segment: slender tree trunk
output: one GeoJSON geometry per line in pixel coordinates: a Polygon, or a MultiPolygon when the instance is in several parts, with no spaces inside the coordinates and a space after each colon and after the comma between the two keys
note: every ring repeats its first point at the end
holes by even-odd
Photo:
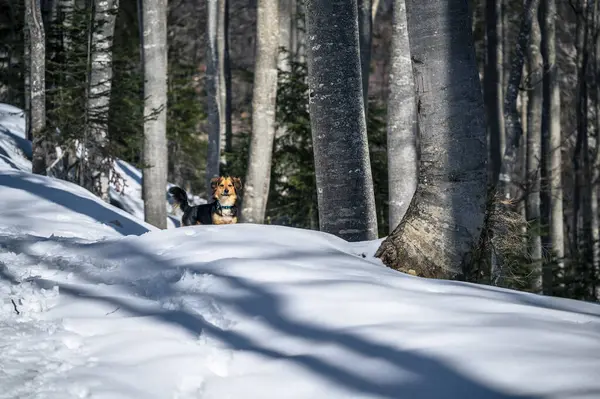
{"type": "Polygon", "coordinates": [[[314,153],[320,230],[336,235],[350,241],[371,240],[377,238],[377,221],[367,138],[361,75],[361,68],[357,2],[341,0],[306,0],[309,104],[314,153]]]}
{"type": "Polygon", "coordinates": [[[485,90],[488,120],[490,139],[491,165],[492,183],[496,184],[499,177],[505,145],[504,107],[503,102],[504,91],[503,84],[503,37],[502,0],[486,0],[486,20],[487,54],[485,69],[485,90]]]}
{"type": "Polygon", "coordinates": [[[368,95],[371,53],[372,29],[372,5],[371,0],[357,0],[358,14],[359,39],[360,45],[361,71],[364,108],[366,116],[368,109],[368,95]]]}
{"type": "MultiPolygon", "coordinates": [[[[564,274],[564,236],[563,213],[563,191],[561,170],[562,158],[561,149],[562,145],[560,120],[561,110],[558,71],[556,60],[556,5],[555,0],[545,0],[540,3],[541,49],[544,65],[543,94],[542,123],[542,175],[545,179],[546,188],[544,192],[545,212],[544,218],[548,223],[550,232],[548,245],[550,250],[556,258],[560,279],[564,274]]],[[[552,295],[553,287],[553,276],[552,263],[544,265],[543,276],[543,290],[545,295],[552,295]]]]}
{"type": "Polygon", "coordinates": [[[517,100],[521,83],[524,65],[527,54],[527,46],[529,39],[533,20],[537,15],[539,0],[526,0],[524,7],[524,13],[517,41],[514,57],[511,64],[510,74],[504,104],[504,111],[506,134],[506,147],[504,151],[500,174],[498,191],[502,193],[509,200],[511,196],[512,175],[516,165],[518,153],[519,145],[523,135],[522,125],[521,125],[517,107],[517,100]]]}
{"type": "Polygon", "coordinates": [[[167,221],[165,195],[168,165],[167,158],[166,121],[167,107],[167,0],[143,0],[142,18],[143,36],[144,98],[144,132],[143,155],[144,166],[143,175],[143,188],[145,220],[158,228],[165,229],[167,221]]]}
{"type": "Polygon", "coordinates": [[[373,25],[375,22],[379,6],[380,0],[372,0],[372,8],[371,10],[372,20],[373,25]]]}
{"type": "Polygon", "coordinates": [[[223,31],[224,38],[223,59],[223,66],[224,76],[223,85],[225,89],[224,111],[225,127],[225,152],[231,153],[233,150],[232,114],[232,81],[229,42],[230,0],[223,0],[224,2],[223,31]]]}
{"type": "MultiPolygon", "coordinates": [[[[594,77],[595,87],[594,91],[595,99],[595,124],[596,136],[595,157],[592,172],[591,183],[592,189],[590,203],[592,219],[591,222],[592,236],[594,245],[593,252],[593,266],[595,278],[595,294],[596,300],[600,300],[600,203],[600,78],[600,37],[595,35],[594,45],[594,77]]],[[[598,35],[597,29],[600,29],[600,2],[595,1],[595,15],[594,22],[596,33],[598,35]]]]}
{"type": "Polygon", "coordinates": [[[389,227],[391,233],[402,220],[411,201],[417,186],[418,173],[417,156],[417,139],[416,102],[406,15],[405,0],[396,0],[393,6],[393,15],[391,48],[387,124],[387,138],[389,201],[389,227]]]}
{"type": "Polygon", "coordinates": [[[226,151],[231,148],[232,135],[231,114],[231,101],[230,97],[231,93],[231,78],[229,54],[229,21],[229,0],[220,0],[218,12],[218,30],[217,37],[218,49],[219,85],[218,83],[220,101],[219,103],[220,141],[219,151],[224,143],[226,151]]]}
{"type": "Polygon", "coordinates": [[[487,159],[485,112],[475,53],[468,2],[464,0],[433,1],[407,0],[409,34],[417,94],[417,110],[419,126],[420,158],[419,181],[415,195],[402,222],[382,244],[376,254],[386,265],[422,276],[442,278],[464,278],[469,257],[478,242],[483,225],[486,205],[487,159]]]}
{"type": "Polygon", "coordinates": [[[265,215],[270,182],[272,152],[275,133],[275,121],[277,82],[278,74],[277,70],[279,35],[279,25],[278,21],[279,7],[279,0],[258,0],[257,13],[257,52],[256,56],[252,108],[252,135],[250,147],[248,168],[246,177],[242,213],[242,221],[250,223],[263,223],[265,215]]]}
{"type": "Polygon", "coordinates": [[[541,144],[541,115],[543,96],[543,88],[542,84],[543,74],[543,62],[540,51],[541,34],[538,20],[532,20],[532,26],[528,57],[528,85],[527,140],[527,155],[526,164],[528,187],[528,191],[526,199],[526,219],[535,228],[529,232],[529,252],[534,265],[535,279],[534,285],[536,292],[542,293],[542,247],[540,227],[540,189],[541,185],[540,178],[541,144]]]}
{"type": "Polygon", "coordinates": [[[292,55],[292,50],[290,45],[292,42],[292,29],[293,25],[292,20],[294,16],[294,0],[279,0],[279,48],[285,50],[285,53],[281,52],[279,53],[278,64],[278,69],[283,71],[290,72],[290,58],[292,55]]]}
{"type": "Polygon", "coordinates": [[[37,0],[26,0],[26,18],[29,40],[28,44],[29,46],[29,72],[30,76],[29,83],[30,117],[30,128],[32,139],[33,156],[32,157],[32,172],[36,174],[46,175],[46,153],[45,144],[46,114],[45,77],[45,35],[40,6],[37,0]]]}
{"type": "Polygon", "coordinates": [[[29,33],[31,24],[29,17],[28,9],[30,8],[30,1],[26,0],[25,5],[24,22],[23,37],[24,43],[22,67],[23,81],[23,91],[24,95],[23,97],[25,117],[25,127],[27,139],[33,143],[33,137],[31,127],[31,38],[29,33]]]}
{"type": "Polygon", "coordinates": [[[109,203],[109,184],[111,167],[106,148],[108,137],[108,115],[112,83],[112,47],[114,31],[118,8],[118,0],[94,0],[94,21],[92,29],[91,56],[87,105],[89,133],[88,149],[90,153],[92,180],[92,191],[104,201],[109,203]]]}
{"type": "Polygon", "coordinates": [[[207,152],[206,183],[207,197],[211,192],[211,179],[219,176],[220,170],[221,128],[222,128],[221,117],[221,93],[219,77],[220,69],[219,63],[220,59],[219,54],[218,34],[219,28],[219,0],[208,0],[206,4],[207,6],[207,36],[206,74],[207,112],[208,143],[207,152]]]}

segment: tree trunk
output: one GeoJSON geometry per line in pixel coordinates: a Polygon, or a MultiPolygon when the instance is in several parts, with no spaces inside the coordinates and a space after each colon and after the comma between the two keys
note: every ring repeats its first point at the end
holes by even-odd
{"type": "Polygon", "coordinates": [[[535,292],[542,293],[542,247],[540,227],[540,171],[541,149],[541,113],[543,97],[543,88],[542,84],[543,74],[543,62],[540,51],[540,28],[538,22],[535,18],[532,22],[532,26],[528,56],[528,85],[527,140],[527,151],[526,164],[528,187],[528,191],[526,199],[526,220],[535,227],[529,233],[529,252],[534,265],[535,281],[535,292]]]}
{"type": "Polygon", "coordinates": [[[118,8],[118,0],[94,0],[94,22],[92,28],[91,57],[87,106],[89,134],[88,146],[91,164],[91,190],[105,202],[109,202],[109,175],[111,171],[111,167],[106,148],[108,137],[108,114],[112,83],[112,47],[115,24],[118,8]]]}
{"type": "Polygon", "coordinates": [[[229,0],[220,0],[218,14],[219,17],[217,39],[218,46],[219,68],[219,93],[220,101],[219,105],[220,125],[220,147],[225,144],[225,151],[231,151],[232,144],[231,103],[231,78],[229,50],[229,0]]]}
{"type": "Polygon", "coordinates": [[[379,6],[379,4],[380,0],[372,0],[372,7],[371,11],[372,23],[374,24],[375,22],[379,6]]]}
{"type": "Polygon", "coordinates": [[[524,7],[523,17],[517,41],[514,57],[511,64],[510,76],[508,82],[504,104],[504,113],[506,133],[506,145],[503,156],[499,179],[498,192],[502,193],[507,200],[511,197],[512,176],[515,169],[518,155],[519,145],[523,135],[522,124],[521,126],[517,105],[517,101],[523,73],[523,68],[527,54],[527,46],[529,39],[533,20],[537,15],[539,0],[526,0],[524,7]]]}
{"type": "Polygon", "coordinates": [[[29,91],[28,95],[30,103],[29,112],[30,129],[32,140],[32,172],[36,174],[46,175],[46,151],[45,146],[46,112],[45,79],[45,35],[40,6],[37,0],[25,0],[26,8],[25,10],[28,33],[28,42],[24,43],[28,46],[29,56],[29,91]]]}
{"type": "Polygon", "coordinates": [[[294,0],[279,0],[279,45],[280,49],[284,49],[286,53],[279,53],[278,64],[278,69],[286,72],[290,72],[290,58],[293,54],[291,49],[293,24],[292,21],[294,14],[294,0]]]}
{"type": "Polygon", "coordinates": [[[403,220],[394,231],[382,244],[376,254],[385,264],[393,268],[427,277],[446,278],[464,278],[471,253],[478,242],[483,225],[486,206],[487,156],[485,112],[476,60],[469,8],[467,0],[450,0],[443,2],[407,0],[409,34],[417,94],[417,110],[419,126],[420,158],[419,181],[415,195],[403,220]]]}
{"type": "Polygon", "coordinates": [[[417,156],[417,140],[416,103],[406,15],[405,0],[396,0],[393,6],[393,19],[390,64],[389,89],[387,120],[387,141],[389,196],[389,227],[391,233],[402,220],[411,201],[417,186],[418,173],[417,156]]]}
{"type": "Polygon", "coordinates": [[[143,188],[145,221],[159,228],[165,229],[167,220],[165,195],[168,165],[167,158],[166,122],[167,108],[167,0],[143,0],[142,18],[143,28],[143,57],[144,79],[144,132],[143,155],[144,166],[143,175],[143,188]]]}
{"type": "MultiPolygon", "coordinates": [[[[600,76],[600,41],[597,37],[594,44],[594,77],[595,87],[594,91],[595,101],[595,123],[596,136],[595,155],[591,178],[592,188],[590,203],[592,219],[591,222],[592,236],[594,244],[593,253],[593,266],[595,278],[595,294],[596,300],[600,300],[600,206],[600,111],[600,79],[597,78],[600,76]]],[[[595,1],[595,16],[594,20],[595,30],[600,29],[600,2],[595,1]]]]}
{"type": "Polygon", "coordinates": [[[275,121],[277,82],[278,74],[277,70],[279,35],[279,25],[278,21],[279,7],[278,0],[258,0],[257,11],[257,50],[255,68],[252,107],[252,135],[249,154],[248,168],[245,183],[242,214],[242,221],[249,223],[263,223],[265,215],[270,182],[272,152],[275,133],[275,121]]]}
{"type": "MultiPolygon", "coordinates": [[[[542,175],[545,179],[546,187],[543,198],[545,203],[544,209],[546,212],[545,219],[548,223],[550,232],[548,246],[556,259],[560,278],[564,273],[564,238],[563,215],[563,193],[561,169],[562,158],[561,149],[562,145],[560,117],[561,113],[560,94],[558,75],[558,67],[556,61],[556,5],[555,0],[543,0],[540,5],[541,49],[544,65],[543,94],[542,123],[542,175]]],[[[551,295],[553,286],[553,277],[552,262],[544,265],[543,276],[544,294],[551,295]]]]}
{"type": "Polygon", "coordinates": [[[220,70],[219,63],[220,59],[219,54],[218,34],[219,28],[219,0],[208,0],[206,4],[207,6],[207,36],[206,73],[207,115],[208,143],[207,150],[206,185],[207,199],[210,195],[211,191],[211,179],[219,176],[220,168],[221,130],[222,126],[221,121],[221,93],[219,77],[220,70]]]}
{"type": "Polygon", "coordinates": [[[486,25],[487,47],[487,55],[485,67],[485,89],[490,141],[492,183],[496,184],[499,177],[502,162],[502,158],[506,143],[505,138],[504,111],[503,98],[504,94],[503,81],[503,35],[502,0],[486,0],[486,25]]]}
{"type": "Polygon", "coordinates": [[[368,94],[370,70],[371,52],[372,28],[372,7],[371,0],[357,0],[358,14],[359,39],[360,47],[361,71],[363,96],[365,115],[367,114],[368,108],[368,94]]]}
{"type": "Polygon", "coordinates": [[[309,105],[314,153],[320,230],[336,235],[349,241],[371,240],[377,238],[377,222],[367,138],[361,75],[361,67],[357,2],[340,0],[306,0],[309,105]]]}

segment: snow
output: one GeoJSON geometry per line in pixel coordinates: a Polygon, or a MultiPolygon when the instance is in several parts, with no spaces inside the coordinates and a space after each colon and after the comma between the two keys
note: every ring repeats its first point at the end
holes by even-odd
{"type": "Polygon", "coordinates": [[[350,243],[325,233],[284,227],[243,224],[157,230],[126,212],[106,204],[76,185],[0,166],[0,369],[0,398],[113,398],[208,398],[478,398],[600,398],[600,305],[451,281],[421,279],[385,268],[373,255],[380,241],[350,243]]]}

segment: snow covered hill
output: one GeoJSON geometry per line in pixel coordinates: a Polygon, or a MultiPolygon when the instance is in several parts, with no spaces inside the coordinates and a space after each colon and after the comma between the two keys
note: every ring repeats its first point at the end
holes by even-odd
{"type": "Polygon", "coordinates": [[[385,268],[372,255],[379,242],[349,243],[325,233],[282,227],[245,224],[157,230],[128,213],[100,201],[87,191],[71,183],[34,175],[13,165],[0,168],[0,398],[73,399],[292,398],[516,399],[521,398],[600,399],[600,305],[457,282],[421,279],[385,268]]]}
{"type": "MultiPolygon", "coordinates": [[[[0,103],[0,169],[16,170],[30,172],[32,148],[31,143],[26,137],[24,112],[20,109],[11,105],[0,103]]],[[[142,172],[125,161],[117,159],[114,163],[114,169],[121,178],[118,183],[112,182],[109,188],[110,202],[141,220],[144,220],[144,206],[142,198],[142,172]]],[[[167,221],[167,228],[173,228],[178,227],[180,223],[181,211],[173,209],[172,204],[166,199],[165,205],[169,213],[167,221]]],[[[207,201],[196,196],[191,196],[190,201],[196,204],[206,203],[207,201]]],[[[165,195],[167,189],[172,185],[168,184],[165,190],[165,195]]]]}

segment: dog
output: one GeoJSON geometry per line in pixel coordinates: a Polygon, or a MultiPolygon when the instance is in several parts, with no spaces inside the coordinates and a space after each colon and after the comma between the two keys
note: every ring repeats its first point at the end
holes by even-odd
{"type": "Polygon", "coordinates": [[[183,212],[181,223],[183,226],[216,224],[216,225],[237,223],[239,211],[237,205],[238,197],[241,193],[242,186],[241,179],[236,177],[222,176],[211,179],[212,198],[216,201],[211,203],[194,206],[189,206],[187,194],[184,190],[176,186],[170,188],[168,192],[173,198],[176,205],[180,207],[183,212]]]}

